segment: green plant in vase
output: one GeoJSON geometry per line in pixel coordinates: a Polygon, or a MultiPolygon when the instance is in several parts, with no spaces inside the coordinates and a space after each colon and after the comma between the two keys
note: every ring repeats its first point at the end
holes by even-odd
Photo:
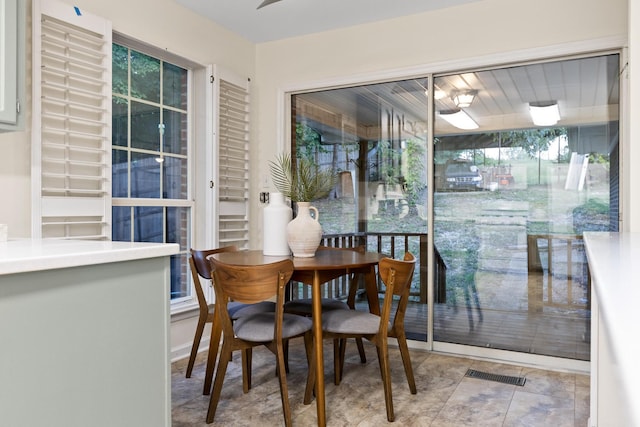
{"type": "Polygon", "coordinates": [[[275,187],[280,192],[287,198],[294,202],[310,202],[327,196],[336,184],[336,175],[330,170],[320,170],[318,166],[307,158],[296,158],[296,170],[294,172],[291,156],[288,154],[280,154],[275,161],[270,161],[270,168],[272,180],[275,187]]]}
{"type": "Polygon", "coordinates": [[[287,226],[287,240],[294,256],[299,257],[313,257],[322,237],[322,230],[319,220],[319,214],[317,209],[311,205],[311,201],[327,196],[335,185],[337,177],[332,171],[322,170],[308,158],[297,158],[295,171],[290,154],[282,154],[269,164],[273,183],[277,190],[296,204],[298,209],[297,216],[287,226]],[[312,210],[315,217],[310,216],[312,210]]]}

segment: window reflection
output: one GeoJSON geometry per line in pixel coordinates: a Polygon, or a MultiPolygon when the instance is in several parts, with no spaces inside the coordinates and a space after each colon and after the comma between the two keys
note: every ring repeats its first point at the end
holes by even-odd
{"type": "Polygon", "coordinates": [[[136,51],[130,50],[130,63],[131,70],[130,74],[131,80],[131,96],[140,99],[158,103],[160,102],[160,60],[136,51]]]}

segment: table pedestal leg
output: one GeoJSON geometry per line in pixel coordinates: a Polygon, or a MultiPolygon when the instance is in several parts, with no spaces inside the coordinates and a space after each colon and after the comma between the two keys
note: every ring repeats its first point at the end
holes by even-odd
{"type": "Polygon", "coordinates": [[[312,310],[313,330],[315,350],[316,375],[315,390],[316,394],[317,412],[318,426],[324,427],[326,425],[325,406],[324,379],[323,344],[322,333],[321,286],[319,272],[315,270],[314,275],[312,289],[312,310]]]}
{"type": "Polygon", "coordinates": [[[368,300],[369,310],[372,314],[380,315],[380,304],[378,296],[377,282],[376,277],[375,269],[372,265],[367,273],[364,274],[365,278],[365,286],[368,300]]]}

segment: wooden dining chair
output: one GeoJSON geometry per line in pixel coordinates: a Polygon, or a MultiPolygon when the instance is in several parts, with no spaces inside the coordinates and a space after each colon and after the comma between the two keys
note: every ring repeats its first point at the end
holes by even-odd
{"type": "MultiPolygon", "coordinates": [[[[237,246],[227,246],[219,248],[204,250],[190,249],[191,256],[189,262],[199,307],[199,316],[186,372],[186,379],[191,377],[193,368],[205,325],[211,322],[211,341],[216,343],[220,341],[221,327],[214,317],[214,305],[207,302],[201,280],[211,280],[210,266],[207,257],[216,253],[237,251],[237,246]]],[[[249,305],[233,301],[228,307],[232,320],[244,315],[256,312],[275,310],[275,302],[264,302],[254,305],[249,305]]],[[[205,381],[203,394],[209,395],[211,385],[212,371],[217,357],[218,345],[212,345],[209,350],[207,368],[211,373],[205,376],[205,381]]]]}
{"type": "MultiPolygon", "coordinates": [[[[321,302],[322,312],[338,309],[355,309],[355,303],[358,286],[358,282],[360,271],[348,271],[346,272],[348,283],[348,294],[346,302],[335,298],[322,298],[321,302]]],[[[285,302],[284,308],[286,312],[311,317],[312,315],[312,298],[302,298],[300,299],[295,299],[285,302]]],[[[341,248],[325,246],[320,245],[317,250],[349,250],[361,253],[366,252],[366,246],[363,245],[351,248],[341,248]]],[[[356,338],[357,347],[362,364],[366,363],[366,356],[363,343],[361,338],[356,338]]],[[[335,377],[334,381],[337,386],[339,382],[339,379],[335,377]]]]}
{"type": "MultiPolygon", "coordinates": [[[[389,258],[384,258],[379,262],[378,271],[379,276],[386,287],[385,296],[380,316],[368,312],[353,310],[334,310],[324,313],[322,318],[323,338],[338,340],[340,350],[333,353],[338,355],[334,361],[335,376],[340,380],[344,366],[345,346],[346,338],[364,338],[376,345],[384,389],[387,415],[388,421],[393,421],[394,417],[388,349],[388,337],[393,337],[397,340],[411,394],[417,394],[404,327],[404,319],[416,260],[412,253],[406,252],[403,260],[396,260],[389,258]],[[394,297],[399,297],[395,311],[392,314],[394,297]]],[[[312,389],[316,373],[311,371],[304,399],[305,403],[310,402],[312,395],[312,389]]],[[[315,366],[312,360],[311,367],[315,366]]]]}
{"type": "Polygon", "coordinates": [[[208,258],[212,268],[213,281],[216,297],[216,309],[222,325],[223,333],[223,341],[206,418],[207,423],[212,423],[216,412],[227,367],[233,351],[240,350],[243,355],[243,392],[249,392],[251,373],[251,364],[245,362],[251,360],[251,352],[253,347],[264,345],[276,355],[276,372],[279,379],[283,412],[286,426],[291,426],[291,415],[286,378],[284,342],[297,337],[303,336],[308,363],[313,352],[312,322],[309,318],[284,312],[285,287],[293,272],[294,266],[292,260],[288,259],[273,263],[253,266],[239,266],[227,264],[213,258],[208,258]],[[268,300],[273,301],[275,296],[275,312],[253,313],[232,321],[228,308],[229,301],[235,301],[247,304],[253,304],[268,300]]]}

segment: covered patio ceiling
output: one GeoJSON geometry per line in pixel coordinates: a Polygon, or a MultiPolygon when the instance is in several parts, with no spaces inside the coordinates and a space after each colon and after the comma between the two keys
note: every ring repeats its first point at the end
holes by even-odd
{"type": "MultiPolygon", "coordinates": [[[[529,112],[529,103],[557,101],[561,118],[555,126],[566,128],[603,125],[619,119],[619,56],[614,54],[601,56],[436,76],[434,82],[436,95],[443,97],[435,100],[435,135],[457,147],[489,147],[497,144],[485,134],[499,131],[534,128],[529,112]],[[457,108],[452,98],[456,91],[472,90],[477,93],[471,106],[462,109],[479,125],[475,130],[460,130],[440,118],[439,112],[457,108]]],[[[317,130],[322,136],[323,142],[328,144],[362,140],[378,140],[384,133],[384,117],[392,116],[402,128],[403,135],[426,138],[429,109],[427,93],[428,83],[427,77],[406,80],[332,89],[299,94],[295,97],[297,118],[317,130]]]]}

